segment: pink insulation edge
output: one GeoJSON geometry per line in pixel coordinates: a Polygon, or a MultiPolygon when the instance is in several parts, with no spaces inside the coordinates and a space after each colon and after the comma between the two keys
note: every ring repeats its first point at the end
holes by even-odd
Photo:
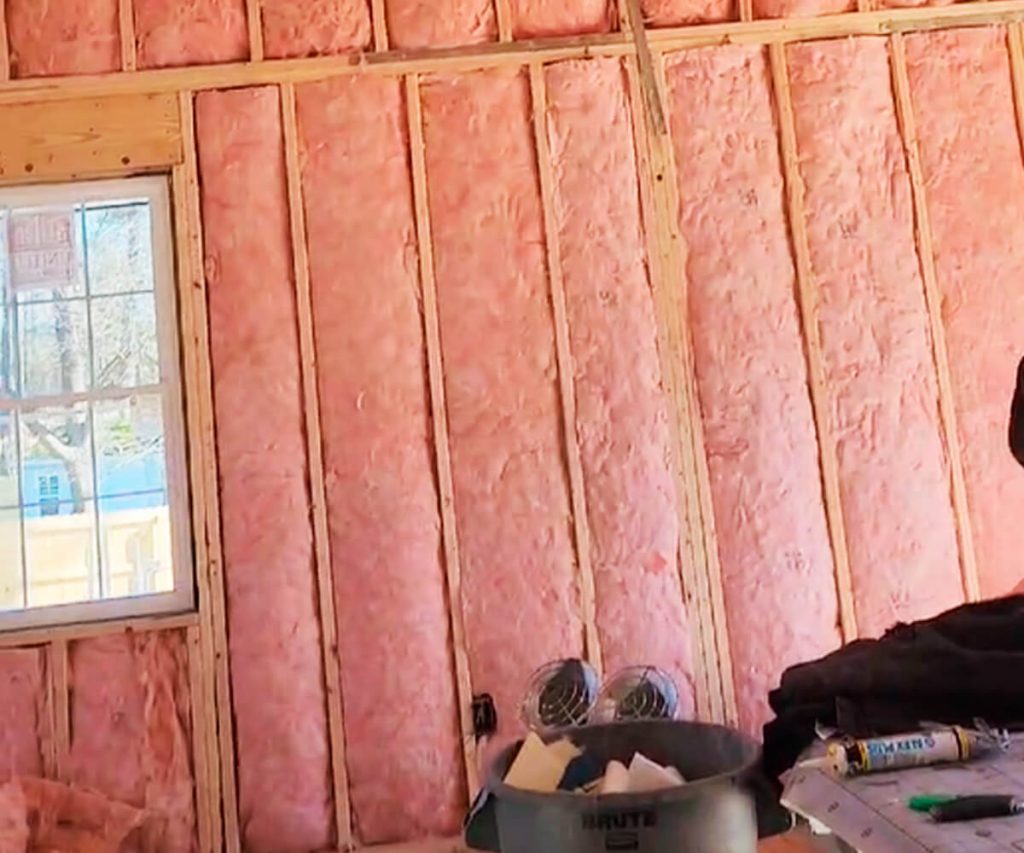
{"type": "Polygon", "coordinates": [[[582,653],[582,636],[568,490],[562,448],[556,360],[527,80],[521,72],[504,70],[425,79],[422,92],[436,272],[469,659],[474,693],[492,693],[503,733],[517,730],[518,709],[532,670],[549,660],[582,653]]]}
{"type": "Polygon", "coordinates": [[[187,648],[183,631],[117,634],[75,642],[69,645],[71,746],[68,762],[70,783],[143,811],[138,849],[158,853],[197,850],[193,796],[187,648]]]}
{"type": "Polygon", "coordinates": [[[662,386],[653,300],[647,274],[630,112],[626,100],[624,73],[619,59],[563,62],[547,70],[550,145],[557,187],[558,232],[566,293],[577,402],[576,430],[582,455],[601,648],[608,673],[628,665],[652,664],[666,669],[680,686],[684,715],[691,716],[694,707],[690,642],[678,567],[679,532],[666,396],[662,386]]]}
{"type": "Polygon", "coordinates": [[[857,0],[753,0],[754,18],[806,17],[857,11],[857,0]]]}
{"type": "Polygon", "coordinates": [[[1024,266],[1024,169],[1015,121],[1005,31],[998,27],[907,36],[906,51],[935,249],[935,260],[955,399],[977,563],[984,596],[1003,595],[1021,581],[1024,532],[1019,510],[1024,504],[1024,475],[1009,453],[1006,434],[1009,405],[1015,385],[1016,367],[1024,348],[1024,291],[1020,284],[1020,271],[1024,266]]]}
{"type": "Polygon", "coordinates": [[[249,57],[249,40],[244,0],[133,0],[138,63],[139,68],[150,68],[240,61],[249,57]]]}
{"type": "Polygon", "coordinates": [[[616,9],[613,0],[578,0],[574,3],[567,3],[563,0],[509,0],[513,34],[516,39],[534,38],[589,33],[604,33],[613,30],[616,19],[616,9]]]}
{"type": "Polygon", "coordinates": [[[46,678],[46,662],[42,648],[0,650],[0,784],[18,775],[41,775],[43,771],[43,750],[50,737],[49,706],[46,678]]]}
{"type": "Polygon", "coordinates": [[[316,595],[296,321],[278,90],[269,87],[201,93],[196,100],[222,521],[228,612],[230,665],[237,747],[240,819],[246,851],[306,851],[325,847],[332,841],[331,795],[320,635],[316,595]]]}
{"type": "Polygon", "coordinates": [[[102,73],[118,70],[120,66],[120,48],[117,0],[67,0],[57,3],[34,0],[7,0],[6,15],[12,76],[21,77],[102,73]]]}
{"type": "Polygon", "coordinates": [[[376,843],[457,834],[466,800],[452,662],[428,397],[404,102],[397,79],[355,76],[297,89],[328,505],[343,690],[347,766],[357,828],[363,842],[376,843]],[[344,193],[323,192],[323,187],[344,187],[344,193]]]}
{"type": "Polygon", "coordinates": [[[738,19],[738,6],[735,0],[640,0],[644,18],[648,26],[659,27],[680,26],[699,23],[728,21],[738,19]]]}
{"type": "Polygon", "coordinates": [[[911,192],[893,99],[886,39],[863,38],[796,45],[787,51],[812,265],[815,277],[825,373],[832,406],[830,427],[837,447],[842,505],[859,633],[878,636],[896,622],[928,617],[964,602],[949,472],[941,433],[936,374],[923,286],[916,252],[911,192]]]}
{"type": "Polygon", "coordinates": [[[267,58],[289,58],[332,54],[369,48],[371,40],[371,24],[368,0],[261,0],[260,7],[263,25],[264,50],[267,58]]]}
{"type": "Polygon", "coordinates": [[[493,0],[386,0],[386,13],[390,45],[395,48],[446,47],[492,41],[497,38],[497,24],[493,0]]]}
{"type": "Polygon", "coordinates": [[[697,49],[668,57],[669,99],[681,199],[680,226],[689,250],[687,269],[689,323],[693,341],[740,721],[748,731],[755,731],[767,717],[766,695],[788,665],[820,656],[839,643],[836,590],[818,468],[816,433],[809,398],[783,198],[783,187],[765,54],[756,46],[697,49]]]}

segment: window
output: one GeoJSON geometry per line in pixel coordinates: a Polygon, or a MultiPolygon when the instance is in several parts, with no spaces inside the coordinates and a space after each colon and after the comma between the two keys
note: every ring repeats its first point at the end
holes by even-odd
{"type": "Polygon", "coordinates": [[[41,187],[0,189],[0,284],[3,300],[0,316],[0,629],[186,610],[193,604],[192,564],[168,190],[164,178],[146,178],[41,187]]]}

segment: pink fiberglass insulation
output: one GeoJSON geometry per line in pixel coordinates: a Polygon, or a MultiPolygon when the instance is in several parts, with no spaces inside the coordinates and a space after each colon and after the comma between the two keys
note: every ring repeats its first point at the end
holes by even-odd
{"type": "Polygon", "coordinates": [[[387,0],[386,7],[390,46],[398,48],[444,47],[485,42],[495,40],[497,36],[497,26],[493,0],[387,0]]]}
{"type": "Polygon", "coordinates": [[[681,199],[680,224],[688,249],[689,310],[738,703],[742,724],[754,731],[767,717],[766,695],[787,665],[819,656],[838,644],[837,607],[832,558],[821,493],[815,426],[809,399],[783,198],[783,188],[766,58],[760,47],[727,47],[692,50],[670,58],[668,69],[672,126],[681,199]]]}
{"type": "Polygon", "coordinates": [[[378,77],[350,77],[298,88],[297,102],[300,127],[330,531],[347,740],[346,759],[356,823],[363,842],[372,843],[456,834],[466,799],[451,654],[428,399],[404,104],[398,80],[378,77]],[[345,187],[344,193],[324,192],[323,187],[345,187]]]}
{"type": "Polygon", "coordinates": [[[48,739],[49,727],[46,700],[47,692],[43,651],[37,648],[0,650],[0,784],[17,775],[41,775],[43,743],[48,739]]]}
{"type": "Polygon", "coordinates": [[[788,50],[800,170],[806,189],[806,214],[827,385],[832,401],[830,427],[836,442],[843,512],[859,632],[877,636],[894,624],[936,614],[963,601],[957,537],[939,415],[937,385],[924,292],[915,245],[912,197],[892,94],[886,40],[865,38],[801,44],[788,50]]]}
{"type": "Polygon", "coordinates": [[[269,58],[288,58],[332,54],[369,47],[371,38],[370,10],[366,0],[262,0],[261,5],[265,54],[269,58]]]}
{"type": "Polygon", "coordinates": [[[517,711],[532,670],[549,660],[582,653],[582,637],[568,491],[561,444],[557,371],[527,79],[522,73],[502,70],[427,79],[422,90],[435,260],[465,614],[473,692],[493,694],[504,733],[516,729],[517,711]]]}
{"type": "Polygon", "coordinates": [[[69,646],[71,746],[68,762],[70,781],[125,805],[143,809],[146,815],[138,834],[139,850],[173,853],[195,849],[195,831],[186,645],[182,631],[117,634],[74,642],[69,646]]]}
{"type": "Polygon", "coordinates": [[[562,256],[577,399],[577,432],[583,463],[600,640],[606,669],[610,672],[631,664],[650,663],[666,669],[677,680],[690,713],[693,695],[688,634],[678,567],[679,531],[665,393],[662,388],[654,306],[647,274],[630,112],[627,106],[623,68],[617,59],[564,62],[550,67],[547,73],[551,150],[557,185],[558,235],[562,256]]]}
{"type": "Polygon", "coordinates": [[[942,307],[975,547],[983,595],[1004,595],[1021,580],[1020,554],[1024,551],[1024,526],[1020,525],[1019,509],[1024,503],[1024,477],[1007,450],[1007,412],[1015,385],[1016,367],[1024,347],[1024,290],[1020,287],[1019,272],[1024,266],[1024,175],[1016,126],[1004,29],[986,28],[907,36],[906,47],[928,205],[934,237],[936,268],[943,301],[942,307]]]}
{"type": "Polygon", "coordinates": [[[294,293],[278,90],[269,87],[199,94],[197,114],[222,521],[229,628],[229,647],[238,760],[240,821],[246,850],[280,853],[325,848],[331,841],[332,829],[325,699],[315,580],[294,293]]]}
{"type": "Polygon", "coordinates": [[[706,22],[715,22],[733,20],[738,16],[737,5],[733,0],[641,0],[641,6],[644,18],[649,26],[659,27],[678,26],[706,22]]]}
{"type": "Polygon", "coordinates": [[[807,17],[856,11],[857,7],[856,0],[753,0],[754,14],[756,18],[807,17]]]}
{"type": "Polygon", "coordinates": [[[244,0],[133,0],[139,68],[150,68],[227,62],[245,60],[249,53],[248,32],[244,0]]]}
{"type": "Polygon", "coordinates": [[[616,14],[614,4],[608,0],[578,0],[574,3],[567,3],[563,0],[510,0],[513,34],[516,39],[591,33],[610,32],[616,14]]]}
{"type": "Polygon", "coordinates": [[[101,73],[120,69],[120,48],[117,0],[64,0],[58,3],[38,0],[7,0],[6,14],[13,77],[101,73]]]}

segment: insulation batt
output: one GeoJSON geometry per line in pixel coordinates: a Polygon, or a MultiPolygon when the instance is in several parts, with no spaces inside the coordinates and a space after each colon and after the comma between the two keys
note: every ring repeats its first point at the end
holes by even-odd
{"type": "Polygon", "coordinates": [[[855,11],[857,7],[856,0],[752,0],[755,18],[806,17],[855,11]]]}
{"type": "Polygon", "coordinates": [[[1007,449],[1007,418],[1016,378],[1016,367],[1024,347],[1024,290],[1020,285],[1020,272],[1024,265],[1024,169],[1015,121],[1005,31],[994,27],[908,36],[905,43],[934,243],[935,258],[964,465],[973,536],[983,596],[1004,595],[1020,581],[1024,534],[1019,512],[1024,503],[1024,476],[1007,449]]]}
{"type": "Polygon", "coordinates": [[[390,44],[395,48],[444,47],[478,43],[495,40],[497,36],[497,23],[492,0],[387,0],[386,10],[390,44]]]}
{"type": "Polygon", "coordinates": [[[260,7],[262,17],[265,55],[269,58],[289,58],[339,53],[348,50],[369,48],[371,39],[370,11],[366,0],[262,0],[260,7]]]}
{"type": "Polygon", "coordinates": [[[503,735],[516,728],[517,710],[532,670],[550,660],[582,653],[582,635],[567,483],[562,450],[556,361],[527,79],[522,73],[505,70],[426,79],[423,89],[426,152],[458,533],[462,560],[462,586],[473,691],[493,694],[503,735]]]}
{"type": "Polygon", "coordinates": [[[246,850],[279,853],[326,848],[332,840],[331,798],[321,644],[317,609],[294,294],[278,91],[274,87],[203,93],[196,100],[211,337],[211,348],[229,631],[229,647],[237,746],[240,820],[246,850]]]}
{"type": "Polygon", "coordinates": [[[647,274],[632,131],[622,66],[617,59],[566,62],[551,66],[547,72],[550,146],[557,186],[558,237],[561,248],[578,410],[576,428],[583,464],[601,646],[607,672],[641,662],[665,668],[679,684],[684,716],[691,716],[693,695],[688,633],[678,566],[679,531],[665,394],[662,388],[653,301],[647,274]]]}
{"type": "Polygon", "coordinates": [[[862,38],[796,45],[788,53],[800,170],[806,189],[806,215],[827,386],[832,401],[830,429],[836,441],[843,512],[859,632],[868,636],[878,636],[896,622],[926,618],[964,602],[948,469],[940,429],[937,384],[922,280],[915,246],[912,198],[891,88],[886,40],[862,38]]]}
{"type": "Polygon", "coordinates": [[[316,342],[329,524],[343,691],[347,768],[356,824],[363,842],[376,843],[457,834],[466,800],[451,650],[427,386],[404,100],[397,80],[379,77],[351,77],[300,87],[297,92],[316,342]],[[344,193],[323,192],[323,187],[344,187],[344,193]]]}
{"type": "Polygon", "coordinates": [[[815,433],[794,293],[794,272],[789,250],[778,150],[765,55],[760,48],[728,47],[693,50],[668,58],[671,118],[681,200],[680,227],[689,249],[686,272],[691,327],[740,720],[748,732],[757,729],[767,716],[766,695],[788,665],[820,656],[838,644],[837,605],[830,546],[822,500],[815,433]]]}
{"type": "Polygon", "coordinates": [[[134,0],[134,11],[138,67],[149,68],[241,61],[248,57],[249,47],[245,0],[134,0]]]}
{"type": "Polygon", "coordinates": [[[42,650],[35,648],[0,650],[0,784],[17,775],[41,775],[44,744],[49,741],[49,719],[44,657],[42,650]]]}
{"type": "Polygon", "coordinates": [[[641,0],[641,6],[644,18],[648,26],[660,27],[684,25],[705,22],[715,22],[733,20],[737,16],[735,0],[641,0]]]}
{"type": "Polygon", "coordinates": [[[147,815],[139,834],[138,849],[150,853],[174,853],[196,849],[189,719],[187,649],[182,631],[167,632],[123,633],[74,642],[69,646],[71,743],[68,761],[70,782],[124,804],[144,809],[147,815]]]}
{"type": "Polygon", "coordinates": [[[7,0],[6,15],[13,77],[25,77],[101,73],[120,69],[120,50],[117,0],[64,0],[60,2],[42,2],[38,0],[7,0]]]}
{"type": "Polygon", "coordinates": [[[610,32],[615,18],[614,5],[608,0],[578,0],[574,3],[567,3],[563,0],[509,0],[513,33],[516,39],[545,37],[572,34],[597,33],[610,32]]]}

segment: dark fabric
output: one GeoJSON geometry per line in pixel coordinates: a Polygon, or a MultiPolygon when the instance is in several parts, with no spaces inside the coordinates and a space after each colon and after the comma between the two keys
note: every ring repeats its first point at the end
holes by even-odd
{"type": "Polygon", "coordinates": [[[855,736],[898,733],[916,729],[924,722],[970,725],[978,717],[993,726],[1024,729],[1024,594],[1002,599],[959,607],[930,620],[895,626],[880,639],[856,641],[817,661],[794,666],[784,673],[779,687],[770,694],[769,703],[776,717],[764,727],[764,763],[767,774],[773,778],[793,766],[799,755],[814,741],[816,722],[855,736]]]}
{"type": "Polygon", "coordinates": [[[1009,445],[1015,459],[1024,467],[1024,357],[1018,367],[1016,388],[1011,406],[1011,414],[1009,428],[1009,445]]]}

